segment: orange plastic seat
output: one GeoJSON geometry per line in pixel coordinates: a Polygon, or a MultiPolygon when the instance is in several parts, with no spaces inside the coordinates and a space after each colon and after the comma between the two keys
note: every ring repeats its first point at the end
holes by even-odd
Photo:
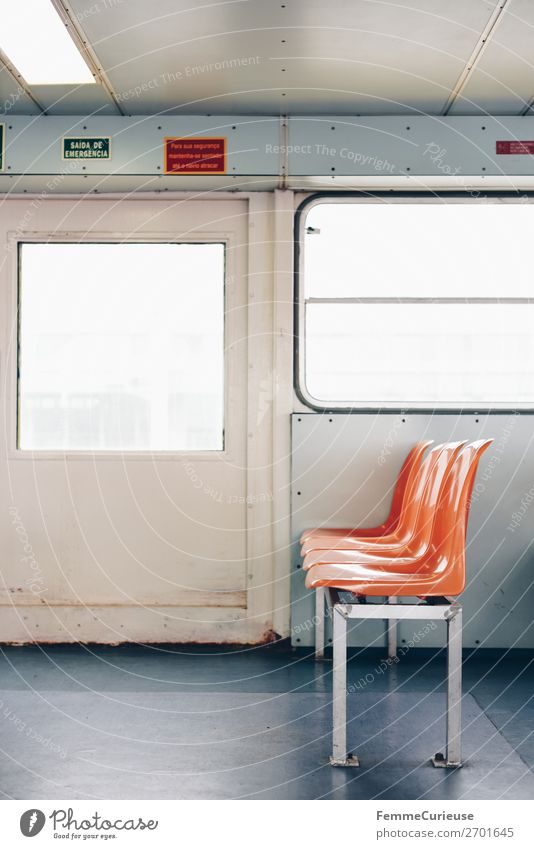
{"type": "Polygon", "coordinates": [[[450,468],[438,503],[429,546],[421,557],[364,557],[357,551],[345,551],[341,560],[339,551],[318,552],[322,560],[307,571],[306,584],[307,588],[330,587],[351,592],[360,596],[447,596],[457,596],[465,587],[465,543],[469,501],[479,460],[482,454],[494,440],[490,439],[473,442],[462,449],[450,468]]]}
{"type": "Polygon", "coordinates": [[[359,551],[372,557],[376,555],[389,557],[393,554],[411,557],[422,555],[429,545],[435,513],[442,485],[453,462],[461,448],[465,445],[465,441],[435,446],[423,460],[406,490],[399,521],[393,532],[377,538],[338,537],[334,540],[318,536],[311,537],[302,548],[304,554],[303,569],[308,570],[318,563],[324,562],[324,550],[328,552],[328,561],[334,559],[335,552],[345,552],[349,562],[351,556],[350,552],[359,551]]]}
{"type": "Polygon", "coordinates": [[[415,444],[408,454],[400,470],[395,486],[389,515],[385,521],[379,526],[364,528],[315,528],[306,530],[301,535],[299,542],[303,545],[316,536],[323,538],[331,538],[356,536],[361,537],[379,537],[392,532],[396,527],[400,518],[405,493],[411,481],[422,461],[426,449],[432,444],[432,439],[415,444]]]}

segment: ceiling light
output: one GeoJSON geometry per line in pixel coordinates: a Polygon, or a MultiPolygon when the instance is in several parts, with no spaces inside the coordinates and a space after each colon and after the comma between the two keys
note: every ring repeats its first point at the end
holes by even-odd
{"type": "Polygon", "coordinates": [[[0,47],[29,85],[95,83],[94,77],[69,34],[69,30],[65,25],[50,0],[10,0],[2,5],[2,23],[0,33],[0,47]]]}

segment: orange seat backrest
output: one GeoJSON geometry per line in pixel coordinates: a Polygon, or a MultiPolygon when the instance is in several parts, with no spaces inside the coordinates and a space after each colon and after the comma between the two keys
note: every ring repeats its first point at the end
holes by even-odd
{"type": "Polygon", "coordinates": [[[412,447],[405,459],[398,476],[395,486],[391,504],[390,512],[388,517],[381,527],[384,534],[390,533],[397,527],[401,517],[404,498],[407,491],[411,486],[415,476],[423,460],[423,456],[427,448],[432,444],[432,440],[418,442],[412,447]]]}
{"type": "Polygon", "coordinates": [[[399,538],[408,537],[413,537],[418,526],[419,516],[427,488],[435,479],[433,471],[437,463],[440,471],[443,471],[443,464],[447,465],[450,460],[449,448],[456,450],[464,443],[445,443],[433,447],[420,464],[415,474],[406,489],[399,520],[395,533],[399,538]],[[441,462],[439,461],[444,452],[446,452],[441,462]]]}
{"type": "Polygon", "coordinates": [[[433,526],[436,519],[438,505],[451,469],[466,441],[453,443],[447,443],[443,445],[429,472],[418,509],[412,512],[415,524],[412,542],[410,547],[413,553],[423,554],[431,543],[433,526]]]}
{"type": "Polygon", "coordinates": [[[425,560],[425,570],[440,576],[448,585],[444,585],[443,594],[457,595],[465,587],[465,544],[468,516],[468,502],[471,494],[480,457],[493,441],[493,439],[475,441],[464,447],[453,464],[448,474],[438,508],[434,525],[430,554],[425,560]]]}

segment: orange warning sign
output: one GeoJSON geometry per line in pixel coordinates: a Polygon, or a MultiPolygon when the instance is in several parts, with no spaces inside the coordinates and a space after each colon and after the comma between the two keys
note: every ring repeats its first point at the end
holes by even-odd
{"type": "Polygon", "coordinates": [[[184,138],[165,138],[165,173],[170,174],[180,173],[185,174],[226,174],[226,138],[188,137],[184,138]]]}

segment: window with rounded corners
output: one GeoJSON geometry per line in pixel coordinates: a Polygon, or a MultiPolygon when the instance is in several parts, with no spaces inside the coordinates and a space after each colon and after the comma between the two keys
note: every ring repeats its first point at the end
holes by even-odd
{"type": "Polygon", "coordinates": [[[534,276],[527,252],[534,226],[534,207],[531,196],[514,194],[478,197],[465,193],[461,195],[322,195],[307,199],[296,212],[296,389],[302,401],[314,409],[470,410],[534,408],[534,276]]]}

